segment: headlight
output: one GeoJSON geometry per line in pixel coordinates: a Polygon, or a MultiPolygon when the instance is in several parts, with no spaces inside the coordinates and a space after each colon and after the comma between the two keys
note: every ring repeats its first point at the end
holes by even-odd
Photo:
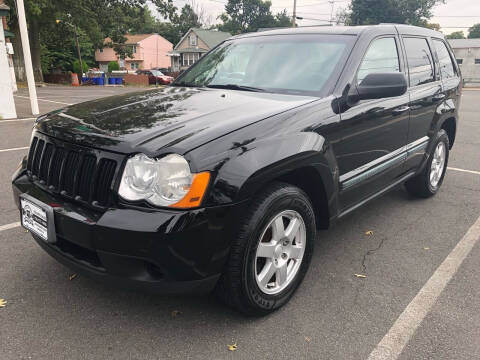
{"type": "Polygon", "coordinates": [[[123,198],[130,201],[146,200],[153,205],[186,208],[199,206],[208,185],[210,174],[207,172],[196,174],[192,174],[187,161],[182,156],[175,154],[171,154],[159,159],[152,159],[143,154],[138,154],[128,159],[122,177],[119,190],[119,195],[123,198]]]}

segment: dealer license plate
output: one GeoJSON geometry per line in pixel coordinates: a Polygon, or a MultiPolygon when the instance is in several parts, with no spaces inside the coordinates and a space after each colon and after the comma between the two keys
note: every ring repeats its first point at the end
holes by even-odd
{"type": "Polygon", "coordinates": [[[20,199],[21,205],[21,222],[23,227],[30,231],[44,240],[48,242],[48,221],[47,210],[36,204],[28,200],[22,198],[20,199]]]}

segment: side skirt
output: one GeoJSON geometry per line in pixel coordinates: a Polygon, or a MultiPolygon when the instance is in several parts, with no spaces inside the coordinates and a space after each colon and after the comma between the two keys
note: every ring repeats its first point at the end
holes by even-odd
{"type": "Polygon", "coordinates": [[[341,218],[360,207],[370,201],[384,194],[398,185],[415,175],[415,172],[409,172],[392,183],[378,192],[371,195],[360,202],[356,204],[351,207],[346,209],[337,216],[337,220],[341,218]]]}

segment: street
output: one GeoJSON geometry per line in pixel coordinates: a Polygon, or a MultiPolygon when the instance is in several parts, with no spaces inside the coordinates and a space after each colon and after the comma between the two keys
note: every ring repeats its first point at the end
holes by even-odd
{"type": "MultiPolygon", "coordinates": [[[[0,298],[7,300],[6,307],[0,307],[0,359],[329,359],[366,359],[433,275],[442,277],[435,272],[480,216],[480,120],[477,115],[480,91],[464,90],[462,97],[460,121],[445,180],[439,193],[431,199],[414,199],[401,187],[370,203],[341,220],[330,230],[320,232],[310,268],[304,281],[290,302],[274,314],[263,318],[247,318],[218,302],[213,296],[197,297],[174,297],[131,292],[105,286],[73,273],[45,253],[24,229],[18,226],[19,214],[11,195],[11,176],[21,159],[27,154],[33,120],[0,121],[0,298]],[[232,344],[238,345],[234,352],[226,347],[232,344]]],[[[405,334],[407,343],[399,359],[480,359],[480,245],[475,239],[475,244],[431,308],[420,307],[412,316],[418,316],[424,309],[426,317],[417,318],[421,325],[410,335],[405,334]]],[[[74,103],[105,96],[139,90],[138,88],[48,87],[37,89],[41,113],[74,103]]],[[[19,118],[30,118],[28,92],[21,88],[15,97],[19,118]]]]}

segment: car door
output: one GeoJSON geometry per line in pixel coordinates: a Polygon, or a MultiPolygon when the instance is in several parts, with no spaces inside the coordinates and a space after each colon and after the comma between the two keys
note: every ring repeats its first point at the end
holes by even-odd
{"type": "Polygon", "coordinates": [[[402,37],[406,55],[409,77],[410,115],[410,119],[407,142],[407,158],[405,168],[408,171],[415,170],[420,164],[424,158],[428,143],[434,134],[432,125],[436,110],[440,103],[447,97],[443,91],[439,73],[437,71],[431,49],[431,44],[428,38],[424,37],[409,36],[407,35],[402,37]]]}
{"type": "Polygon", "coordinates": [[[444,105],[441,109],[441,113],[445,118],[445,114],[449,113],[453,116],[459,105],[458,102],[460,100],[461,92],[461,79],[460,72],[454,60],[453,54],[443,39],[432,39],[433,46],[435,50],[439,67],[439,72],[441,76],[442,90],[445,95],[444,105]]]}
{"type": "MultiPolygon", "coordinates": [[[[409,110],[408,106],[409,98],[407,93],[397,97],[360,101],[341,113],[340,129],[335,129],[336,135],[332,144],[339,168],[340,190],[339,196],[340,208],[344,210],[360,202],[394,182],[401,172],[404,160],[404,148],[407,140],[409,110]]],[[[369,73],[405,72],[399,39],[397,35],[388,35],[375,38],[370,43],[358,68],[355,81],[358,85],[369,73]]]]}

